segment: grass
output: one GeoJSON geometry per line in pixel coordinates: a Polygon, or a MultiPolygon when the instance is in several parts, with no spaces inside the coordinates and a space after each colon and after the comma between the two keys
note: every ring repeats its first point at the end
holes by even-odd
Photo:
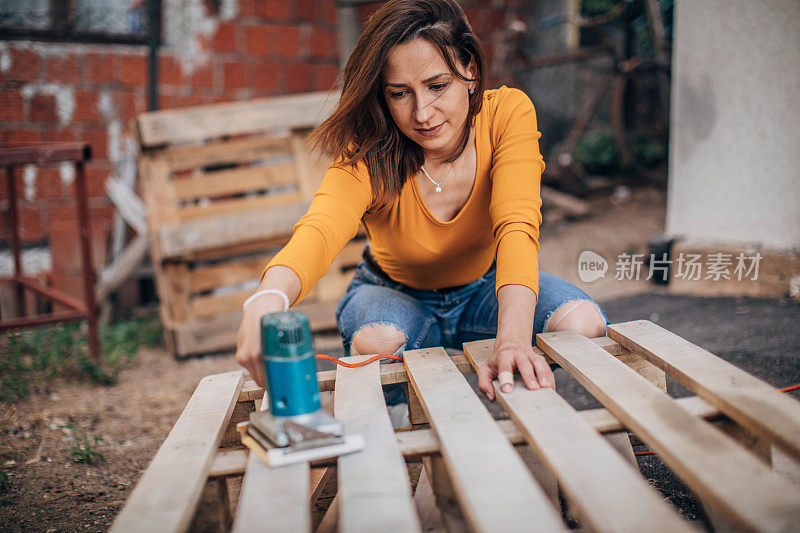
{"type": "Polygon", "coordinates": [[[71,425],[62,425],[61,427],[73,431],[78,435],[80,442],[69,449],[73,462],[84,464],[93,464],[105,461],[104,457],[98,450],[98,445],[103,439],[96,435],[89,435],[82,431],[71,425]]]}
{"type": "Polygon", "coordinates": [[[7,402],[15,401],[43,389],[57,377],[68,377],[75,376],[105,385],[114,384],[125,362],[135,357],[141,345],[152,346],[161,344],[162,328],[157,319],[137,319],[100,326],[101,363],[94,362],[88,355],[88,345],[84,322],[8,332],[0,342],[0,401],[7,402]]]}

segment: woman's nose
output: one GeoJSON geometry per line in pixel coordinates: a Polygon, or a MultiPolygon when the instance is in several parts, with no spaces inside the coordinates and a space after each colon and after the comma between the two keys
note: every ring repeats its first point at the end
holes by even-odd
{"type": "Polygon", "coordinates": [[[422,99],[418,99],[416,105],[415,114],[415,118],[418,123],[423,124],[428,121],[432,114],[430,107],[430,102],[423,101],[422,99]]]}

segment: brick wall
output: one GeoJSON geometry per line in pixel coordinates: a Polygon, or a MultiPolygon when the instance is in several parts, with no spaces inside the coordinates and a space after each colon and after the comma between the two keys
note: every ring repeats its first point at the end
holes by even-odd
{"type": "MultiPolygon", "coordinates": [[[[339,71],[339,59],[334,0],[221,0],[215,3],[202,0],[163,0],[163,45],[159,53],[159,108],[164,109],[332,88],[339,71]]],[[[91,142],[95,159],[86,166],[96,262],[103,262],[114,209],[104,194],[104,181],[111,175],[132,179],[135,171],[135,146],[129,127],[130,120],[147,109],[147,50],[146,46],[0,41],[0,147],[66,141],[91,142]]],[[[68,165],[17,170],[21,231],[24,243],[49,243],[52,250],[55,283],[79,296],[72,288],[79,257],[75,238],[69,238],[77,223],[72,199],[74,175],[68,165]]],[[[517,0],[462,1],[479,37],[486,43],[493,75],[488,86],[497,85],[498,42],[504,27],[519,11],[517,0]]],[[[2,227],[7,231],[7,199],[4,185],[0,189],[2,227]]],[[[359,7],[360,17],[365,20],[378,6],[359,7]]]]}

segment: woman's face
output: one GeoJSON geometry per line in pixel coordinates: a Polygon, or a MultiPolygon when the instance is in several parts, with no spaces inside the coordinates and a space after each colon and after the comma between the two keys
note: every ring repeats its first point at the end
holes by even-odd
{"type": "MultiPolygon", "coordinates": [[[[425,39],[416,39],[407,43],[397,45],[390,50],[383,74],[383,86],[385,99],[395,123],[404,134],[423,148],[427,157],[445,157],[455,149],[467,119],[469,104],[469,90],[475,87],[475,82],[466,82],[453,74],[437,48],[425,39]]],[[[471,78],[475,77],[474,66],[465,69],[457,62],[461,74],[471,78]]]]}

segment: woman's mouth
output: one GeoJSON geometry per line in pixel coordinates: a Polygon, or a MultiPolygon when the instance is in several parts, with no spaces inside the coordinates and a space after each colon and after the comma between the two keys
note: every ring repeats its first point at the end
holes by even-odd
{"type": "Polygon", "coordinates": [[[442,128],[443,123],[429,129],[420,129],[418,128],[414,130],[426,137],[431,137],[437,135],[442,128]]]}

